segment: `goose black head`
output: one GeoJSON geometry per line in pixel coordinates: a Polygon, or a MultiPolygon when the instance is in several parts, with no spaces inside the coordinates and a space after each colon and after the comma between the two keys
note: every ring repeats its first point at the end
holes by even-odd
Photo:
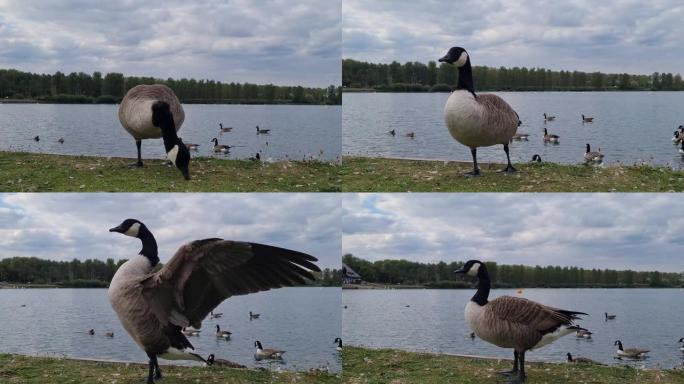
{"type": "Polygon", "coordinates": [[[618,346],[618,347],[621,351],[623,348],[623,346],[620,340],[616,340],[614,343],[614,346],[618,346]]]}
{"type": "Polygon", "coordinates": [[[189,165],[191,157],[188,148],[184,144],[180,138],[178,140],[177,151],[175,154],[175,161],[172,161],[182,174],[186,181],[191,179],[189,172],[189,165]]]}
{"type": "Polygon", "coordinates": [[[255,341],[254,346],[259,349],[263,349],[261,344],[260,341],[256,340],[258,341],[255,341]]]}
{"type": "Polygon", "coordinates": [[[678,342],[683,343],[684,342],[684,338],[680,338],[678,342]]]}
{"type": "Polygon", "coordinates": [[[212,365],[214,363],[215,355],[213,354],[211,354],[207,357],[206,361],[207,360],[208,365],[212,365]]]}
{"type": "Polygon", "coordinates": [[[116,232],[121,233],[128,236],[135,237],[140,237],[141,232],[141,228],[145,228],[144,224],[138,220],[134,219],[125,219],[121,224],[116,227],[109,229],[109,232],[116,232]]]}
{"type": "Polygon", "coordinates": [[[586,151],[587,153],[590,152],[590,145],[588,142],[586,145],[586,151]]]}
{"type": "Polygon", "coordinates": [[[455,273],[460,274],[464,274],[471,277],[480,277],[482,273],[486,272],[486,268],[483,263],[477,260],[468,260],[463,266],[463,267],[455,271],[455,273]]]}
{"type": "Polygon", "coordinates": [[[337,345],[341,347],[342,346],[342,342],[341,338],[337,337],[336,339],[335,337],[334,343],[339,344],[337,345]]]}
{"type": "Polygon", "coordinates": [[[454,64],[459,68],[464,66],[468,61],[469,56],[465,49],[461,47],[452,47],[447,53],[446,55],[439,59],[439,62],[444,62],[450,64],[454,64]]]}
{"type": "Polygon", "coordinates": [[[532,161],[535,162],[541,163],[542,161],[542,160],[539,154],[534,154],[532,158],[532,161]]]}

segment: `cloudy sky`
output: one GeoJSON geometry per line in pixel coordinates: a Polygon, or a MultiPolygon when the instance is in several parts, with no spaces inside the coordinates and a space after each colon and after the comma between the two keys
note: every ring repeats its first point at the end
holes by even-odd
{"type": "Polygon", "coordinates": [[[649,74],[653,72],[681,72],[684,59],[684,3],[679,0],[642,1],[638,0],[608,0],[604,1],[584,0],[435,0],[413,1],[379,0],[343,0],[343,57],[373,62],[410,61],[426,62],[443,56],[451,46],[458,45],[469,50],[474,65],[543,67],[558,70],[563,69],[620,73],[649,74]]]}
{"type": "Polygon", "coordinates": [[[579,266],[587,268],[601,268],[672,271],[684,272],[684,199],[675,194],[400,194],[345,194],[343,198],[343,251],[368,260],[405,259],[422,262],[455,261],[478,259],[508,264],[579,266]]]}
{"type": "Polygon", "coordinates": [[[250,82],[264,84],[323,86],[340,83],[341,27],[341,0],[216,0],[194,1],[181,0],[147,1],[138,0],[116,1],[63,0],[59,1],[25,0],[0,0],[0,67],[42,73],[67,72],[121,72],[127,75],[185,78],[206,78],[228,82],[250,82]]]}
{"type": "Polygon", "coordinates": [[[340,221],[341,209],[339,196],[331,194],[113,194],[86,193],[82,194],[51,194],[0,194],[0,259],[15,256],[34,256],[53,260],[129,258],[137,254],[141,247],[140,241],[107,231],[129,217],[138,219],[146,224],[158,241],[160,260],[165,263],[182,244],[193,240],[212,237],[263,243],[306,252],[318,258],[320,267],[340,268],[340,221]]]}

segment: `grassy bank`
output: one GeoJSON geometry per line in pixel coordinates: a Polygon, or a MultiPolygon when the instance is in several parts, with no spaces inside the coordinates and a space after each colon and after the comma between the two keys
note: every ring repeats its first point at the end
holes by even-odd
{"type": "MultiPolygon", "coordinates": [[[[351,384],[410,383],[432,384],[445,383],[476,384],[501,383],[503,378],[495,373],[511,369],[512,362],[507,360],[494,360],[421,353],[413,353],[394,350],[372,350],[346,346],[343,351],[343,382],[351,384]]],[[[636,384],[649,383],[672,384],[684,382],[684,370],[639,370],[627,367],[542,363],[526,363],[528,383],[581,383],[604,384],[636,384]]]]}
{"type": "MultiPolygon", "coordinates": [[[[144,382],[148,372],[146,364],[131,364],[100,362],[64,359],[31,357],[5,354],[0,354],[0,382],[10,384],[93,383],[139,384],[144,382]]],[[[211,367],[190,367],[168,366],[162,365],[163,383],[171,384],[192,383],[270,383],[274,384],[281,383],[324,383],[340,383],[340,377],[325,373],[291,372],[277,373],[264,370],[238,369],[211,367]]]]}
{"type": "Polygon", "coordinates": [[[344,157],[341,169],[343,191],[376,192],[561,192],[658,192],[675,191],[680,192],[684,190],[684,172],[661,167],[647,166],[621,166],[599,167],[580,165],[563,165],[548,163],[514,164],[519,172],[511,175],[496,172],[505,165],[497,164],[480,164],[483,175],[475,178],[467,178],[462,175],[472,170],[472,164],[468,162],[456,162],[350,157],[344,157]]]}
{"type": "Polygon", "coordinates": [[[340,190],[339,165],[319,162],[302,162],[298,161],[267,163],[255,162],[247,160],[231,160],[199,157],[192,160],[190,167],[192,180],[186,182],[177,169],[163,165],[161,160],[145,160],[145,167],[138,169],[129,169],[128,165],[135,159],[77,156],[8,152],[0,152],[0,191],[35,192],[62,192],[66,191],[85,192],[99,191],[112,192],[184,192],[188,191],[207,192],[242,192],[261,191],[265,192],[286,191],[332,192],[340,190]]]}

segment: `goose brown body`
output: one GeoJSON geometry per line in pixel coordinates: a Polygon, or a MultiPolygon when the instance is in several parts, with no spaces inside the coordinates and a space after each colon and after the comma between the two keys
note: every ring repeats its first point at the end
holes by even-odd
{"type": "Polygon", "coordinates": [[[516,133],[518,125],[518,114],[502,98],[493,94],[480,94],[476,97],[467,90],[456,90],[450,96],[445,106],[444,113],[445,121],[451,136],[460,143],[469,147],[483,147],[501,144],[508,144],[516,133]]]}
{"type": "Polygon", "coordinates": [[[157,101],[168,102],[174,121],[177,132],[181,127],[185,118],[184,110],[179,100],[170,88],[161,84],[155,84],[153,85],[138,85],[127,92],[120,105],[118,113],[119,119],[124,129],[137,140],[141,139],[160,138],[162,133],[160,128],[152,124],[151,111],[152,105],[157,101]]]}

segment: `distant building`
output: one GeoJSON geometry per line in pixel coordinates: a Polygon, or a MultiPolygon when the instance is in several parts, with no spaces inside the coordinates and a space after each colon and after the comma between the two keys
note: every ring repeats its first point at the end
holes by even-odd
{"type": "Polygon", "coordinates": [[[360,275],[355,271],[345,264],[342,265],[343,284],[358,284],[362,282],[362,279],[360,275]]]}

